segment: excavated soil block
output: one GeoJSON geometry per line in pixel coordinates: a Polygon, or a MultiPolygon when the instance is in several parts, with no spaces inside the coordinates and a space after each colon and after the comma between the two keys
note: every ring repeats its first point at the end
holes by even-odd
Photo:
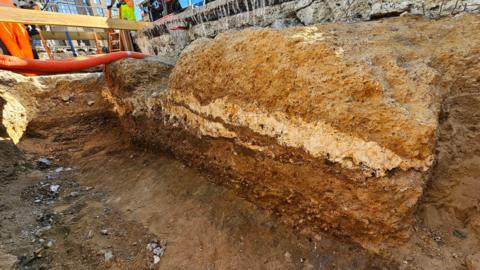
{"type": "Polygon", "coordinates": [[[252,30],[220,35],[213,40],[198,40],[184,50],[174,68],[156,57],[141,61],[125,60],[110,66],[107,75],[110,88],[110,97],[126,129],[135,141],[169,151],[193,166],[205,169],[216,175],[215,181],[233,188],[249,200],[280,215],[284,221],[308,233],[325,230],[351,238],[366,247],[376,250],[381,242],[408,238],[411,218],[434,163],[442,97],[454,82],[451,78],[468,68],[472,55],[478,57],[478,37],[465,40],[461,36],[480,32],[478,16],[465,15],[460,17],[435,21],[407,17],[393,20],[358,24],[338,24],[277,30],[252,30]]]}

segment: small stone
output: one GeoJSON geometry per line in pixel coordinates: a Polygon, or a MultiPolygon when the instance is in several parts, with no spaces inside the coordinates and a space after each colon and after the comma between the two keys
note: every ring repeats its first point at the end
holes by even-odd
{"type": "Polygon", "coordinates": [[[165,251],[165,247],[163,247],[157,246],[157,247],[153,249],[152,253],[156,255],[161,257],[162,256],[163,256],[165,251]]]}
{"type": "Polygon", "coordinates": [[[54,185],[50,185],[50,191],[54,193],[57,193],[59,191],[60,185],[56,184],[52,184],[54,185]]]}
{"type": "Polygon", "coordinates": [[[43,248],[39,248],[33,252],[35,258],[41,258],[42,256],[42,254],[41,254],[43,250],[43,248]]]}
{"type": "Polygon", "coordinates": [[[107,262],[113,259],[114,257],[112,250],[106,250],[104,253],[105,262],[107,262]]]}
{"type": "Polygon", "coordinates": [[[70,94],[62,96],[62,100],[65,102],[68,102],[73,101],[74,95],[75,94],[70,94]]]}
{"type": "Polygon", "coordinates": [[[54,172],[59,173],[61,172],[65,169],[62,167],[60,167],[54,170],[56,171],[54,172]]]}
{"type": "Polygon", "coordinates": [[[435,242],[441,242],[442,240],[443,239],[439,236],[434,236],[433,239],[435,242]]]}
{"type": "Polygon", "coordinates": [[[154,255],[153,258],[153,263],[156,264],[160,262],[160,257],[156,255],[154,255]]]}
{"type": "Polygon", "coordinates": [[[475,253],[477,254],[468,255],[465,260],[466,265],[468,270],[480,270],[480,253],[475,253]]]}
{"type": "Polygon", "coordinates": [[[457,229],[453,230],[452,234],[456,237],[461,239],[465,239],[466,237],[466,235],[461,231],[457,229]]]}
{"type": "Polygon", "coordinates": [[[148,246],[146,247],[148,251],[152,252],[154,248],[155,248],[159,245],[157,243],[153,242],[150,243],[146,245],[148,246]]]}
{"type": "Polygon", "coordinates": [[[314,238],[316,241],[321,241],[322,239],[321,235],[317,234],[316,235],[315,233],[314,238]]]}
{"type": "Polygon", "coordinates": [[[290,262],[291,260],[292,255],[291,255],[288,251],[284,253],[284,256],[286,260],[290,262]]]}
{"type": "Polygon", "coordinates": [[[51,248],[53,245],[53,241],[51,240],[49,240],[45,246],[47,248],[51,248]]]}
{"type": "Polygon", "coordinates": [[[86,239],[90,239],[93,238],[94,233],[93,230],[89,230],[85,237],[86,239]]]}
{"type": "Polygon", "coordinates": [[[109,231],[108,233],[108,230],[104,229],[102,231],[101,229],[101,234],[104,235],[108,235],[109,231]]]}
{"type": "Polygon", "coordinates": [[[49,225],[46,226],[41,228],[36,231],[35,234],[37,237],[42,236],[44,232],[45,232],[51,229],[51,226],[49,225]]]}
{"type": "Polygon", "coordinates": [[[86,105],[91,106],[95,104],[95,101],[91,100],[86,103],[88,104],[86,105]]]}
{"type": "Polygon", "coordinates": [[[37,166],[41,169],[45,169],[49,167],[50,167],[51,163],[47,158],[41,158],[37,160],[37,166]]]}
{"type": "Polygon", "coordinates": [[[80,193],[77,191],[72,192],[70,193],[70,197],[75,197],[79,196],[80,193]]]}

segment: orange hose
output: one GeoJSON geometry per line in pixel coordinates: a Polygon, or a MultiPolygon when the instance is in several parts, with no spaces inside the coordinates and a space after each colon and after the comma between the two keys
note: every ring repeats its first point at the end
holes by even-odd
{"type": "Polygon", "coordinates": [[[78,71],[99,65],[108,63],[128,57],[139,59],[143,59],[146,55],[136,52],[129,52],[123,51],[121,52],[117,52],[101,55],[92,56],[81,59],[47,60],[36,60],[12,56],[0,55],[0,69],[4,69],[16,72],[22,73],[45,74],[67,73],[71,72],[78,71]]]}

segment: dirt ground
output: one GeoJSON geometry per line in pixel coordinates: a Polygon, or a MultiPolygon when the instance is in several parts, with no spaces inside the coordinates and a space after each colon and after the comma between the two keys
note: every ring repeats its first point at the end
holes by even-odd
{"type": "Polygon", "coordinates": [[[19,269],[266,269],[397,269],[396,263],[373,254],[347,242],[324,235],[309,239],[278,222],[277,218],[247,202],[230,191],[208,181],[208,176],[189,168],[165,154],[147,152],[129,145],[122,137],[117,121],[108,115],[84,116],[80,120],[76,118],[56,121],[57,125],[46,125],[33,131],[18,144],[19,150],[8,140],[1,140],[0,162],[6,170],[2,172],[0,205],[3,218],[0,222],[2,251],[18,257],[19,269]],[[158,263],[154,265],[154,253],[146,248],[149,243],[157,243],[166,250],[158,263]],[[46,158],[52,163],[47,168],[38,163],[38,158],[46,158]],[[59,185],[58,193],[50,191],[52,185],[59,185]]]}

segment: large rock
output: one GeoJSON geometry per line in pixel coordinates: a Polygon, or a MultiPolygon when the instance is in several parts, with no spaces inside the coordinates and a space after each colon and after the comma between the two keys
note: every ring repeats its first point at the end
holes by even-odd
{"type": "Polygon", "coordinates": [[[405,12],[423,16],[436,17],[470,11],[475,11],[476,0],[470,1],[466,1],[446,0],[442,1],[432,0],[425,1],[413,0],[396,0],[384,1],[372,0],[368,1],[364,0],[356,1],[350,0],[346,1],[340,0],[327,1],[325,0],[296,0],[296,15],[303,24],[308,25],[336,21],[343,21],[366,20],[398,16],[405,12]]]}
{"type": "Polygon", "coordinates": [[[462,16],[456,18],[433,21],[406,17],[388,21],[358,24],[342,24],[274,30],[248,30],[237,33],[219,35],[215,40],[199,40],[185,49],[174,68],[153,59],[142,62],[127,60],[111,65],[108,74],[111,94],[124,126],[135,141],[168,150],[191,165],[206,169],[217,176],[216,181],[232,188],[251,201],[280,215],[283,221],[308,233],[323,230],[350,237],[366,247],[377,249],[382,242],[404,239],[409,235],[412,214],[434,164],[438,123],[442,99],[452,83],[459,83],[451,79],[459,75],[475,78],[479,71],[470,65],[479,55],[479,16],[462,16]]]}

